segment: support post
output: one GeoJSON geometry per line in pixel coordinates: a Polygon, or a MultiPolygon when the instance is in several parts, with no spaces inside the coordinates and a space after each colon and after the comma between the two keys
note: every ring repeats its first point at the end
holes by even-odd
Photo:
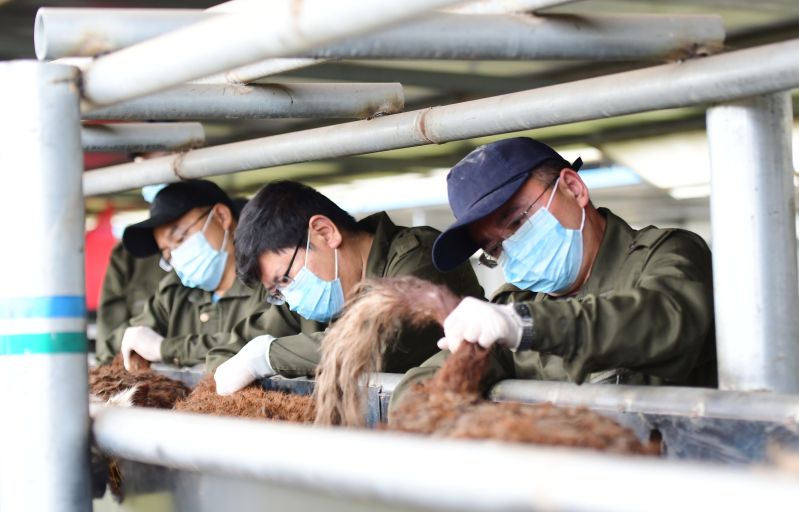
{"type": "Polygon", "coordinates": [[[84,209],[81,184],[82,159],[77,69],[31,61],[0,62],[0,81],[5,89],[0,97],[0,141],[0,173],[5,177],[0,192],[0,216],[3,220],[4,251],[0,275],[0,385],[3,392],[3,434],[0,438],[0,510],[85,511],[91,509],[89,462],[89,429],[84,287],[84,209]]]}
{"type": "Polygon", "coordinates": [[[782,393],[799,393],[799,286],[797,276],[797,254],[793,174],[791,154],[792,107],[789,92],[780,92],[745,99],[709,108],[707,114],[707,128],[711,160],[711,219],[719,382],[722,389],[747,391],[764,390],[782,393]]]}

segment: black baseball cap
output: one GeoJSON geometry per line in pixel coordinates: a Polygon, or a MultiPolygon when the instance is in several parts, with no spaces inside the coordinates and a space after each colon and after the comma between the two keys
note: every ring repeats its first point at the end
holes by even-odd
{"type": "Polygon", "coordinates": [[[230,208],[235,217],[238,212],[232,200],[221,188],[211,181],[203,180],[187,180],[168,185],[158,192],[150,206],[150,216],[147,220],[128,226],[123,233],[123,245],[134,257],[145,257],[158,253],[159,249],[153,235],[154,228],[175,221],[194,208],[206,206],[210,207],[218,203],[222,203],[230,208]]]}
{"type": "Polygon", "coordinates": [[[547,160],[562,160],[563,166],[578,170],[583,165],[580,158],[571,164],[548,145],[528,137],[516,137],[495,142],[476,148],[453,167],[447,175],[448,201],[457,221],[437,237],[433,247],[433,261],[436,268],[441,271],[452,270],[467,259],[480,248],[467,232],[468,225],[489,215],[510,199],[527,179],[533,170],[547,160]]]}

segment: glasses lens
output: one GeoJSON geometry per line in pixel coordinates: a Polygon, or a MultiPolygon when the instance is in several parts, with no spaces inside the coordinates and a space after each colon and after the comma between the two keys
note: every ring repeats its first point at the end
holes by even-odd
{"type": "MultiPolygon", "coordinates": [[[[278,279],[275,285],[278,288],[284,288],[292,284],[293,282],[293,278],[287,275],[284,275],[278,279]]],[[[279,289],[277,293],[281,293],[279,291],[279,289]]]]}
{"type": "Polygon", "coordinates": [[[498,264],[497,260],[492,257],[485,252],[482,252],[478,259],[478,263],[489,268],[495,268],[498,264]]]}
{"type": "Polygon", "coordinates": [[[267,294],[266,301],[270,304],[278,306],[284,304],[285,300],[282,295],[273,295],[272,293],[268,293],[270,294],[267,294]]]}
{"type": "Polygon", "coordinates": [[[173,268],[166,258],[162,256],[159,261],[159,265],[161,269],[167,272],[172,272],[173,268]]]}

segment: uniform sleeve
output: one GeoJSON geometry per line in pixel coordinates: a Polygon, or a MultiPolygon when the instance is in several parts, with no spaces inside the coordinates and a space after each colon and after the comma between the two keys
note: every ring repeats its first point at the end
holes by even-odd
{"type": "Polygon", "coordinates": [[[162,362],[176,366],[190,366],[205,363],[207,355],[213,348],[225,345],[230,341],[231,335],[228,331],[211,334],[195,334],[179,336],[165,337],[161,346],[162,362]]]}
{"type": "Polygon", "coordinates": [[[639,371],[671,381],[679,381],[687,376],[698,360],[713,324],[712,274],[709,250],[697,236],[675,231],[651,251],[635,287],[574,299],[548,300],[528,303],[532,308],[535,326],[534,350],[559,356],[563,359],[565,370],[575,382],[582,382],[589,373],[602,370],[621,368],[639,371]]]}
{"type": "MultiPolygon", "coordinates": [[[[290,311],[287,303],[279,306],[265,306],[263,310],[256,312],[237,323],[230,335],[228,341],[222,345],[211,348],[206,357],[206,371],[212,373],[221,364],[236,354],[249,341],[259,336],[267,334],[277,338],[271,345],[270,354],[274,353],[281,354],[274,361],[270,358],[273,369],[286,368],[293,364],[293,359],[290,351],[282,351],[278,347],[284,346],[290,342],[300,340],[305,342],[307,346],[303,349],[297,349],[300,353],[309,354],[314,350],[318,351],[324,324],[307,320],[290,311]],[[320,332],[318,339],[313,333],[320,332]],[[312,350],[311,345],[317,347],[312,350]]],[[[302,368],[307,368],[307,362],[302,358],[295,361],[302,368]]],[[[316,361],[320,358],[317,354],[316,361]]]]}
{"type": "Polygon", "coordinates": [[[131,313],[128,308],[125,292],[126,284],[130,279],[132,271],[131,262],[125,256],[122,246],[118,245],[113,251],[103,281],[97,319],[96,355],[98,360],[101,364],[109,363],[115,354],[119,352],[119,346],[115,344],[113,333],[121,325],[126,325],[131,313]]]}
{"type": "Polygon", "coordinates": [[[117,354],[121,349],[122,340],[125,330],[130,326],[145,326],[149,327],[162,336],[168,333],[168,315],[164,305],[166,300],[165,295],[169,293],[169,288],[164,289],[160,289],[152,296],[147,300],[141,313],[137,315],[115,328],[108,339],[107,343],[117,354]]]}

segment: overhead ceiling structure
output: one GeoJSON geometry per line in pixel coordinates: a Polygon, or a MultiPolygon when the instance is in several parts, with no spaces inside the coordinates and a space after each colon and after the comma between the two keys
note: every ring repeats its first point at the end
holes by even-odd
{"type": "MultiPolygon", "coordinates": [[[[312,91],[341,84],[401,84],[405,112],[544,87],[686,59],[701,59],[704,54],[733,50],[799,37],[799,3],[792,0],[705,0],[699,1],[615,0],[516,2],[517,3],[542,6],[535,14],[491,12],[486,8],[503,2],[478,2],[479,18],[442,13],[408,28],[403,27],[348,43],[331,46],[299,56],[306,60],[253,82],[251,97],[279,99],[274,84],[290,84],[312,91]],[[690,30],[690,36],[708,43],[682,46],[677,50],[657,53],[651,48],[657,44],[662,48],[690,30]],[[726,34],[721,47],[717,28],[695,21],[718,14],[726,34]],[[524,44],[525,30],[539,33],[536,45],[524,44]],[[591,44],[591,31],[605,44],[591,44]],[[469,44],[469,37],[482,44],[469,44]]],[[[704,130],[704,109],[687,107],[568,124],[519,132],[542,139],[561,149],[577,148],[593,154],[588,167],[624,166],[642,175],[639,183],[598,189],[596,196],[629,216],[635,222],[667,221],[678,224],[707,217],[707,198],[687,198],[684,187],[696,183],[696,176],[688,176],[686,184],[647,174],[645,158],[625,156],[647,152],[647,143],[657,145],[669,134],[704,130]]],[[[507,134],[441,144],[320,160],[212,177],[234,195],[251,194],[267,181],[283,178],[299,179],[317,186],[342,184],[366,178],[411,175],[428,177],[449,167],[473,147],[507,134]]],[[[236,119],[201,112],[180,120],[202,121],[207,147],[342,123],[353,116],[341,109],[330,109],[330,118],[303,118],[282,106],[275,106],[275,115],[245,115],[236,119]]],[[[34,21],[38,7],[108,7],[108,3],[79,0],[40,2],[19,0],[0,2],[0,59],[34,58],[34,21]]],[[[181,9],[170,22],[178,25],[222,15],[219,9],[201,12],[219,2],[182,0],[116,2],[113,7],[181,9]]],[[[131,191],[86,200],[89,211],[98,211],[110,201],[120,208],[142,208],[139,193],[131,191]]],[[[263,67],[181,87],[232,92],[227,82],[263,73],[263,67]]],[[[118,37],[150,37],[156,34],[136,34],[135,26],[158,31],[153,23],[120,25],[118,37]]],[[[86,157],[103,160],[103,164],[130,160],[127,152],[107,152],[86,157]]],[[[671,151],[673,166],[690,175],[680,151],[671,151]]],[[[661,173],[669,173],[661,150],[652,166],[661,173]]],[[[164,122],[177,118],[161,112],[148,118],[164,122]]],[[[173,101],[177,90],[163,93],[162,106],[173,101]]],[[[103,117],[99,110],[84,117],[103,117]]],[[[129,114],[131,120],[149,116],[129,114]]],[[[379,109],[360,115],[373,116],[379,109]]]]}

